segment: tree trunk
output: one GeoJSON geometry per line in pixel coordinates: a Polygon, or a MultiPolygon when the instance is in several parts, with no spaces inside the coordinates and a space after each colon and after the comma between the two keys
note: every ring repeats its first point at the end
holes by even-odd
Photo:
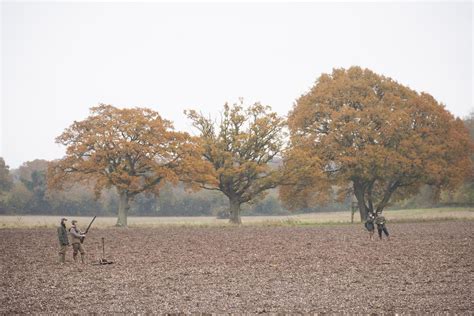
{"type": "Polygon", "coordinates": [[[362,184],[354,181],[353,183],[354,193],[355,197],[356,197],[359,209],[360,214],[361,222],[363,222],[367,219],[368,215],[368,209],[365,203],[365,199],[364,194],[365,196],[364,188],[362,184]]]}
{"type": "Polygon", "coordinates": [[[399,183],[398,181],[394,181],[393,183],[389,183],[387,187],[385,193],[384,191],[384,196],[382,200],[377,207],[376,212],[377,213],[382,213],[383,209],[387,206],[393,193],[398,187],[399,183]]]}
{"type": "Polygon", "coordinates": [[[240,203],[238,200],[230,199],[229,198],[230,204],[230,218],[229,222],[232,224],[236,224],[239,225],[243,222],[241,222],[240,211],[240,203]]]}
{"type": "Polygon", "coordinates": [[[127,227],[127,220],[128,212],[130,207],[129,202],[129,197],[127,192],[125,191],[120,191],[119,194],[119,205],[118,216],[116,226],[121,227],[127,227]]]}
{"type": "Polygon", "coordinates": [[[358,201],[359,206],[360,218],[361,222],[365,222],[363,221],[367,220],[368,214],[368,210],[365,205],[364,201],[358,201]]]}

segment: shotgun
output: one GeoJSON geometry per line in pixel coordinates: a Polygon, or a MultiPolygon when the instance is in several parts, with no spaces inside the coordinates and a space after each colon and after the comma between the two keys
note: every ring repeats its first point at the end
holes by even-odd
{"type": "MultiPolygon", "coordinates": [[[[87,234],[90,228],[96,217],[95,215],[92,220],[89,224],[87,228],[84,233],[84,235],[87,234]]],[[[81,237],[80,240],[81,244],[83,243],[85,236],[83,237],[81,237]]]]}

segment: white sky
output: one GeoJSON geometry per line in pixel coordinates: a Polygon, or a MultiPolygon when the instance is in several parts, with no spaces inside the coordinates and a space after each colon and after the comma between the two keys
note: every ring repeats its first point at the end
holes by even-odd
{"type": "Polygon", "coordinates": [[[457,116],[465,116],[473,109],[472,78],[473,2],[417,3],[402,2],[394,3],[234,3],[127,3],[123,2],[89,3],[53,2],[35,3],[3,1],[1,5],[1,66],[0,155],[12,169],[29,160],[62,158],[65,150],[53,140],[75,120],[83,120],[89,113],[89,108],[102,102],[119,107],[148,107],[158,111],[163,117],[172,120],[178,130],[192,131],[182,110],[192,108],[217,116],[225,101],[234,102],[243,96],[247,104],[257,101],[270,105],[280,114],[286,115],[297,98],[308,90],[323,72],[331,72],[332,68],[358,65],[390,77],[418,91],[426,91],[445,104],[448,110],[457,116]]]}

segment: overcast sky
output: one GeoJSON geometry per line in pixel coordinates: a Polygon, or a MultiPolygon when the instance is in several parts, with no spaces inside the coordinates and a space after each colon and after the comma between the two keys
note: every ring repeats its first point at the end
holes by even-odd
{"type": "Polygon", "coordinates": [[[258,101],[270,105],[280,114],[286,115],[296,99],[310,88],[321,74],[338,67],[362,66],[389,77],[416,90],[430,93],[454,115],[463,117],[473,110],[472,78],[473,2],[417,3],[259,3],[212,3],[202,4],[140,3],[33,3],[4,1],[1,5],[2,28],[1,37],[1,115],[0,155],[12,169],[29,160],[62,158],[65,150],[53,140],[75,120],[86,119],[90,107],[103,103],[121,107],[150,107],[175,123],[176,129],[190,131],[190,123],[183,114],[184,109],[196,109],[216,116],[226,101],[235,102],[242,96],[247,103],[258,101]]]}

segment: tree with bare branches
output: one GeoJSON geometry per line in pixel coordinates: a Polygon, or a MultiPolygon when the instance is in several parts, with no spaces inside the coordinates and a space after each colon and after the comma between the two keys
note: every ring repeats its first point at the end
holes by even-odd
{"type": "Polygon", "coordinates": [[[185,112],[192,121],[194,127],[199,130],[202,143],[204,159],[213,166],[213,174],[200,175],[189,180],[205,189],[221,191],[229,200],[230,222],[236,224],[241,224],[240,210],[243,203],[251,202],[263,197],[268,189],[276,187],[281,180],[282,174],[281,168],[270,164],[274,158],[282,152],[283,146],[283,130],[285,123],[284,119],[280,117],[267,106],[257,103],[244,108],[242,99],[239,104],[230,105],[226,103],[219,121],[217,122],[193,110],[185,112]]]}

